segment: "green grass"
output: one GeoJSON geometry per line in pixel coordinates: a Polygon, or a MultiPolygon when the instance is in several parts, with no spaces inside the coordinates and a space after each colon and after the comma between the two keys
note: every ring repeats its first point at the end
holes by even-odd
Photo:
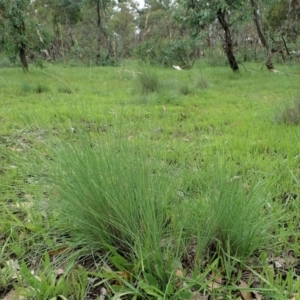
{"type": "Polygon", "coordinates": [[[299,96],[297,66],[277,66],[283,74],[270,74],[259,65],[246,64],[239,74],[234,74],[226,67],[212,67],[201,61],[188,71],[142,67],[134,61],[128,61],[118,68],[111,67],[91,68],[49,65],[42,70],[31,68],[29,75],[16,68],[1,68],[0,73],[0,200],[1,204],[0,239],[0,299],[10,292],[24,294],[26,299],[89,299],[106,290],[109,298],[126,296],[126,299],[188,299],[202,295],[221,296],[233,299],[240,297],[241,281],[268,299],[291,299],[299,290],[297,267],[300,255],[299,246],[299,163],[300,133],[296,122],[288,122],[293,116],[285,114],[298,108],[296,100],[299,96]],[[244,277],[250,273],[250,280],[244,277]]]}

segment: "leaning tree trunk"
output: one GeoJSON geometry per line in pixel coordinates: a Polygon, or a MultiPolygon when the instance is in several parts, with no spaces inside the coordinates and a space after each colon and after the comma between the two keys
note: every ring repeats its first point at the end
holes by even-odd
{"type": "Polygon", "coordinates": [[[253,9],[253,16],[256,27],[258,34],[260,40],[262,44],[266,50],[266,66],[270,71],[274,70],[274,67],[272,61],[272,53],[268,42],[266,38],[265,37],[262,27],[261,19],[260,17],[260,13],[257,2],[254,0],[250,0],[250,3],[253,9]]]}
{"type": "Polygon", "coordinates": [[[234,72],[239,71],[239,69],[233,50],[233,42],[230,28],[230,24],[226,19],[226,11],[224,10],[219,9],[217,13],[217,17],[224,31],[225,41],[224,49],[228,59],[231,68],[234,72]]]}
{"type": "Polygon", "coordinates": [[[28,72],[28,65],[26,57],[25,45],[22,42],[19,49],[19,55],[22,67],[24,70],[24,71],[28,72]]]}

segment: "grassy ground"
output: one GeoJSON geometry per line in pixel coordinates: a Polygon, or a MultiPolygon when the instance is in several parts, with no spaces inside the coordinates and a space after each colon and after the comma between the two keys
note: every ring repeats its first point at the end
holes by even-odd
{"type": "Polygon", "coordinates": [[[237,74],[224,67],[210,67],[201,61],[190,71],[179,71],[155,68],[129,61],[117,68],[88,68],[55,66],[49,65],[43,70],[31,68],[30,73],[25,75],[20,69],[9,68],[0,70],[0,200],[1,204],[0,239],[0,299],[9,299],[62,299],[263,299],[297,299],[300,286],[298,278],[300,272],[299,227],[300,204],[299,189],[300,133],[298,123],[299,79],[299,66],[279,66],[280,74],[273,74],[254,64],[245,65],[246,69],[237,74]]]}

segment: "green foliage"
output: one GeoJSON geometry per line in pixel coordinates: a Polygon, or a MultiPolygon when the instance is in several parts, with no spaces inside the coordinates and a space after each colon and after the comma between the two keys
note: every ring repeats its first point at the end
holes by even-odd
{"type": "Polygon", "coordinates": [[[62,0],[57,0],[56,3],[53,18],[53,23],[56,24],[60,23],[61,24],[68,24],[73,25],[80,21],[82,17],[82,13],[81,10],[83,3],[83,1],[79,0],[80,1],[62,0]]]}
{"type": "Polygon", "coordinates": [[[248,2],[244,0],[215,0],[208,2],[202,1],[189,0],[185,1],[179,1],[187,14],[179,16],[178,15],[179,21],[184,22],[188,22],[190,26],[189,27],[192,31],[193,35],[198,35],[201,29],[203,29],[208,25],[215,21],[218,10],[226,11],[228,10],[235,11],[246,4],[248,2]]]}
{"type": "Polygon", "coordinates": [[[221,47],[220,46],[218,50],[216,50],[210,51],[206,57],[205,58],[206,62],[211,66],[213,67],[218,66],[228,66],[228,62],[225,57],[221,47]]]}
{"type": "Polygon", "coordinates": [[[136,23],[134,14],[132,10],[127,3],[118,3],[118,10],[116,10],[109,21],[109,25],[114,33],[115,39],[116,50],[118,57],[124,58],[128,58],[133,56],[134,50],[136,46],[136,23]]]}
{"type": "Polygon", "coordinates": [[[23,59],[21,59],[22,65],[25,69],[28,69],[26,59],[27,51],[36,51],[38,52],[48,46],[50,42],[50,35],[49,28],[38,23],[36,19],[29,16],[29,9],[31,8],[31,4],[29,0],[18,0],[16,1],[0,1],[0,14],[3,18],[3,26],[0,27],[0,34],[2,31],[0,42],[3,46],[8,57],[12,62],[16,62],[17,55],[21,56],[21,51],[23,51],[23,59]]]}
{"type": "Polygon", "coordinates": [[[157,44],[157,40],[148,40],[145,42],[139,44],[136,50],[136,56],[144,61],[149,62],[155,64],[159,64],[163,66],[170,67],[173,65],[178,65],[184,68],[190,68],[193,64],[193,55],[195,50],[197,46],[197,41],[193,39],[189,38],[179,39],[168,39],[162,40],[157,44]]]}
{"type": "Polygon", "coordinates": [[[2,38],[1,43],[5,45],[6,51],[11,58],[15,57],[18,52],[21,45],[27,46],[28,40],[26,34],[25,24],[26,14],[26,9],[30,2],[29,0],[6,1],[0,0],[0,10],[1,14],[4,18],[4,25],[2,29],[5,33],[2,38]]]}
{"type": "Polygon", "coordinates": [[[5,57],[1,56],[0,59],[0,67],[3,68],[13,67],[14,65],[14,63],[7,57],[5,57]]]}
{"type": "Polygon", "coordinates": [[[268,26],[274,40],[278,39],[281,40],[280,34],[281,35],[286,37],[288,42],[292,42],[295,43],[299,34],[300,30],[299,22],[300,14],[300,5],[299,1],[294,0],[290,1],[281,0],[273,4],[268,12],[266,18],[268,26]],[[279,35],[278,37],[275,35],[279,35]]]}
{"type": "Polygon", "coordinates": [[[87,272],[82,268],[76,269],[74,266],[74,260],[71,259],[66,265],[64,269],[60,269],[54,270],[48,253],[46,253],[44,258],[41,263],[42,265],[39,272],[35,273],[35,271],[30,269],[23,260],[20,271],[19,281],[17,287],[18,294],[33,299],[84,299],[88,283],[87,280],[87,272]],[[25,284],[26,288],[21,287],[25,284]]]}

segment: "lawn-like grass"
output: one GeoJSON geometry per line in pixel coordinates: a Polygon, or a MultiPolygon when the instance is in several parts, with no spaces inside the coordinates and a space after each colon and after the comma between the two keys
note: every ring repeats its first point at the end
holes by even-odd
{"type": "Polygon", "coordinates": [[[255,64],[246,64],[239,74],[233,74],[229,68],[209,66],[200,60],[192,70],[181,71],[146,66],[134,61],[126,61],[119,67],[71,67],[48,65],[43,70],[32,68],[27,75],[17,68],[0,69],[0,200],[1,204],[0,239],[0,299],[9,293],[23,294],[26,299],[97,299],[107,293],[106,299],[189,299],[202,296],[212,300],[221,295],[226,299],[262,299],[294,299],[299,291],[299,226],[300,204],[299,189],[300,135],[299,126],[290,124],[280,117],[285,109],[295,115],[294,101],[300,97],[299,80],[299,66],[277,66],[281,73],[273,74],[255,64]]]}

